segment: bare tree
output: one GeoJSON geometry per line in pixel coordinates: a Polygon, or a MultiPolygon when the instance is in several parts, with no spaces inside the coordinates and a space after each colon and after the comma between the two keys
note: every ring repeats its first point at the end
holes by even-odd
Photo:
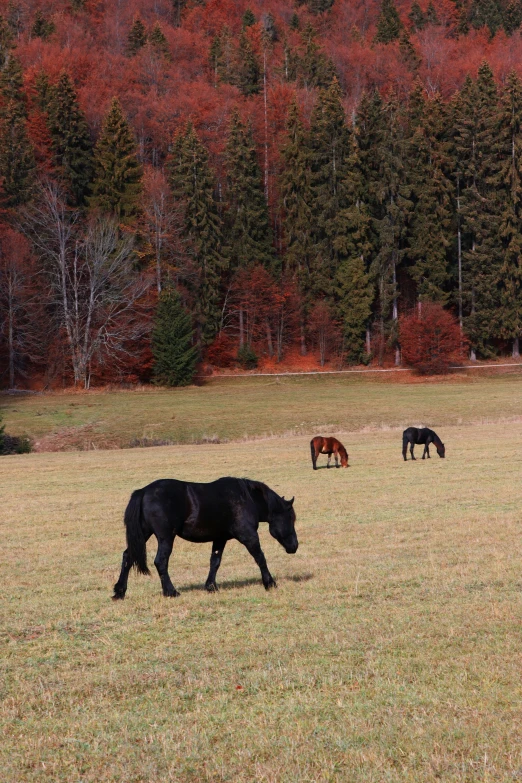
{"type": "Polygon", "coordinates": [[[7,227],[2,233],[0,241],[0,340],[3,344],[7,361],[8,381],[10,389],[15,387],[17,377],[26,375],[29,363],[41,361],[46,341],[42,331],[44,314],[42,299],[35,293],[35,271],[31,262],[28,245],[26,239],[7,227]]]}
{"type": "Polygon", "coordinates": [[[89,387],[92,361],[94,357],[113,360],[131,349],[145,332],[147,327],[144,319],[140,318],[138,303],[150,285],[149,279],[135,270],[132,235],[122,233],[112,219],[100,215],[85,226],[79,211],[68,209],[56,184],[48,182],[42,185],[40,195],[34,206],[23,213],[22,227],[42,262],[59,328],[64,330],[75,383],[89,387]]]}
{"type": "Polygon", "coordinates": [[[181,235],[182,231],[182,221],[181,210],[173,202],[169,187],[164,172],[151,167],[147,167],[143,178],[144,190],[144,222],[145,232],[154,254],[157,292],[161,292],[165,267],[178,263],[184,252],[184,246],[181,235]]]}

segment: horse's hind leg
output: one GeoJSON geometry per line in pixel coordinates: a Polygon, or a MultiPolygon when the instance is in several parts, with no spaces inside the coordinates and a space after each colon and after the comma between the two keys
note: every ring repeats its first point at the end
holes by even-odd
{"type": "Polygon", "coordinates": [[[128,578],[131,567],[130,559],[128,555],[128,550],[126,549],[123,554],[121,572],[118,580],[114,587],[114,593],[112,597],[115,600],[124,599],[127,589],[128,578]]]}
{"type": "Polygon", "coordinates": [[[164,596],[169,597],[175,597],[180,595],[173,585],[168,572],[168,563],[173,548],[174,536],[170,538],[164,538],[158,539],[158,550],[154,562],[160,578],[164,596]]]}
{"type": "Polygon", "coordinates": [[[330,465],[332,453],[330,451],[328,454],[327,468],[330,468],[330,465]]]}
{"type": "Polygon", "coordinates": [[[226,539],[219,539],[213,542],[212,551],[210,561],[210,570],[205,585],[205,589],[210,592],[214,592],[218,590],[217,585],[215,580],[217,572],[220,566],[223,552],[226,545],[226,539]]]}
{"type": "Polygon", "coordinates": [[[413,460],[417,459],[414,456],[414,443],[412,442],[411,441],[410,446],[411,459],[413,460]]]}
{"type": "MultiPolygon", "coordinates": [[[[127,589],[128,578],[132,565],[129,558],[127,549],[123,552],[121,572],[118,580],[114,587],[113,600],[117,600],[124,599],[127,589]]],[[[145,534],[146,542],[152,533],[146,532],[145,534]]]]}
{"type": "Polygon", "coordinates": [[[335,466],[337,468],[339,467],[338,460],[338,454],[334,452],[335,466]]]}

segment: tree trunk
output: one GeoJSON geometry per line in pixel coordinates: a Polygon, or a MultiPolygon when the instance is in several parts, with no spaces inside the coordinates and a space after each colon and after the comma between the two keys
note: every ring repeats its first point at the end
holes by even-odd
{"type": "Polygon", "coordinates": [[[302,356],[306,356],[307,352],[305,334],[305,330],[304,323],[305,322],[301,321],[300,328],[300,346],[301,344],[300,352],[302,356]]]}
{"type": "Polygon", "coordinates": [[[517,359],[520,358],[520,343],[519,338],[518,336],[514,338],[513,342],[512,357],[517,359]]]}
{"type": "Polygon", "coordinates": [[[367,327],[366,332],[366,352],[369,356],[371,353],[371,331],[369,327],[367,327]]]}
{"type": "Polygon", "coordinates": [[[268,323],[268,319],[266,322],[266,332],[268,352],[270,358],[272,358],[274,353],[273,349],[272,334],[269,322],[268,323]]]}
{"type": "Polygon", "coordinates": [[[239,347],[242,348],[244,344],[244,328],[243,315],[243,311],[242,307],[240,307],[239,312],[239,347]]]}

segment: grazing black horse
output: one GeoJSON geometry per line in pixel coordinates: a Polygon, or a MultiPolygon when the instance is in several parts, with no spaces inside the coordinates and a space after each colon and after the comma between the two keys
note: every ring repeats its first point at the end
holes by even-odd
{"type": "Polygon", "coordinates": [[[296,517],[293,507],[294,498],[288,501],[261,482],[231,477],[225,477],[209,483],[197,483],[168,479],[159,480],[133,492],[124,515],[124,523],[126,528],[127,548],[124,552],[120,577],[114,588],[113,600],[124,599],[130,570],[134,565],[140,573],[150,574],[146,560],[146,542],[153,533],[158,541],[158,551],[154,562],[161,580],[164,595],[170,597],[179,596],[168,575],[168,564],[175,536],[197,543],[212,542],[209,574],[205,586],[208,591],[217,591],[216,576],[226,543],[229,539],[236,539],[244,545],[259,566],[265,590],[277,586],[269,570],[259,541],[258,528],[260,521],[268,521],[270,534],[292,555],[299,546],[294,524],[296,517]]]}
{"type": "Polygon", "coordinates": [[[414,453],[414,445],[419,444],[424,444],[424,449],[422,459],[426,456],[430,459],[429,446],[432,442],[435,446],[439,457],[445,458],[445,446],[437,435],[433,430],[426,428],[420,428],[410,427],[403,431],[403,455],[405,462],[407,458],[408,443],[410,445],[411,460],[415,460],[414,453]]]}

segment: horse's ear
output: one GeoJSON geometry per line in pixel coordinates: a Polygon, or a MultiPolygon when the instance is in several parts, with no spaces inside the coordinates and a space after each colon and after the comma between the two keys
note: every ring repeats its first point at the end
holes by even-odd
{"type": "Polygon", "coordinates": [[[293,506],[295,498],[295,495],[293,498],[286,502],[290,505],[288,506],[292,507],[293,506]]]}

